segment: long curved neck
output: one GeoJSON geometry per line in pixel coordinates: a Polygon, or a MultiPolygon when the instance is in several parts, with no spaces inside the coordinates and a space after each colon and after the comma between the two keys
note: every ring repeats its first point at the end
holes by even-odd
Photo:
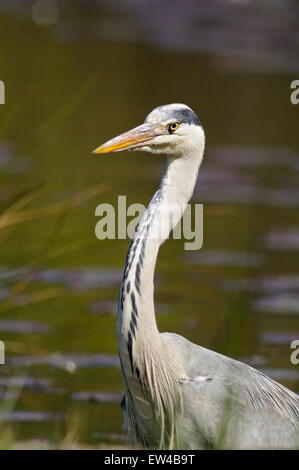
{"type": "Polygon", "coordinates": [[[136,336],[142,327],[142,333],[151,337],[157,333],[154,305],[154,274],[157,257],[160,246],[168,237],[170,232],[179,222],[192,195],[198,174],[199,162],[195,159],[182,158],[168,159],[165,171],[159,187],[152,199],[140,222],[128,252],[123,277],[119,309],[119,334],[125,334],[131,331],[132,341],[136,336]]]}
{"type": "Polygon", "coordinates": [[[169,159],[159,187],[142,218],[128,252],[119,297],[117,328],[118,346],[126,392],[127,427],[132,439],[146,443],[149,432],[146,423],[152,423],[155,417],[156,433],[157,445],[163,446],[166,441],[171,449],[176,431],[176,413],[180,407],[181,399],[180,382],[188,379],[179,361],[174,356],[174,352],[167,350],[167,346],[157,328],[154,305],[154,272],[159,248],[182,217],[187,203],[192,195],[203,153],[203,148],[198,148],[194,156],[186,152],[179,158],[169,159]]]}
{"type": "Polygon", "coordinates": [[[160,245],[165,241],[171,231],[180,220],[184,212],[186,205],[191,198],[196,181],[200,164],[202,159],[203,149],[197,149],[198,156],[185,154],[179,158],[168,158],[168,163],[159,187],[142,218],[128,252],[119,299],[117,330],[120,356],[127,347],[129,353],[130,365],[133,373],[133,359],[134,351],[138,343],[138,349],[145,347],[152,348],[159,335],[156,323],[154,305],[154,274],[157,256],[160,245]]]}

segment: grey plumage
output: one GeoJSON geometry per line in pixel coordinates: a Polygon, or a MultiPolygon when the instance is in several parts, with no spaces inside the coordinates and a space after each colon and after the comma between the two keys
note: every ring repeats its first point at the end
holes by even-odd
{"type": "Polygon", "coordinates": [[[194,344],[174,333],[159,333],[156,325],[153,292],[154,271],[159,248],[181,217],[192,194],[203,155],[205,139],[203,130],[195,113],[185,105],[173,104],[156,108],[149,115],[143,125],[108,142],[97,149],[95,153],[102,153],[130,148],[168,155],[168,163],[160,185],[141,220],[129,249],[126,261],[118,305],[117,333],[119,353],[125,388],[125,398],[122,404],[125,420],[125,426],[132,441],[137,445],[149,447],[193,449],[211,448],[256,449],[298,448],[299,444],[299,396],[273,380],[247,365],[194,344]],[[168,127],[174,122],[173,128],[168,127]]]}

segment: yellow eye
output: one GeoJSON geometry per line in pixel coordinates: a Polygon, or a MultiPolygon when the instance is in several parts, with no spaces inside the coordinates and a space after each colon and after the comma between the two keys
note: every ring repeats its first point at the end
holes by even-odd
{"type": "Polygon", "coordinates": [[[174,132],[179,127],[179,123],[178,122],[174,122],[174,123],[169,124],[168,129],[170,133],[174,132]]]}

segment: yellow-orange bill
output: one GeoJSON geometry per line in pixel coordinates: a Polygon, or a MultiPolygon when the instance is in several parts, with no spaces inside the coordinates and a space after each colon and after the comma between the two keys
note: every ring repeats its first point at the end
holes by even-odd
{"type": "Polygon", "coordinates": [[[148,142],[159,134],[159,130],[148,124],[142,124],[142,125],[122,134],[119,136],[110,140],[104,144],[94,150],[92,153],[98,154],[105,153],[115,152],[128,149],[133,149],[142,146],[147,142],[148,142]]]}

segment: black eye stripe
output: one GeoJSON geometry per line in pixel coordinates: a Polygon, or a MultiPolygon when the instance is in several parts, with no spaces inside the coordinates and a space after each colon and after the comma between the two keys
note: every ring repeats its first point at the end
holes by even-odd
{"type": "Polygon", "coordinates": [[[201,125],[199,120],[195,113],[190,109],[178,109],[171,112],[173,118],[177,121],[181,123],[187,124],[191,124],[200,126],[201,125]]]}
{"type": "Polygon", "coordinates": [[[145,121],[148,122],[157,122],[161,123],[166,122],[170,123],[171,122],[177,122],[181,124],[188,124],[192,125],[201,126],[201,124],[197,116],[191,109],[187,107],[183,107],[179,105],[177,108],[174,108],[173,105],[164,105],[156,108],[148,115],[145,121]]]}

